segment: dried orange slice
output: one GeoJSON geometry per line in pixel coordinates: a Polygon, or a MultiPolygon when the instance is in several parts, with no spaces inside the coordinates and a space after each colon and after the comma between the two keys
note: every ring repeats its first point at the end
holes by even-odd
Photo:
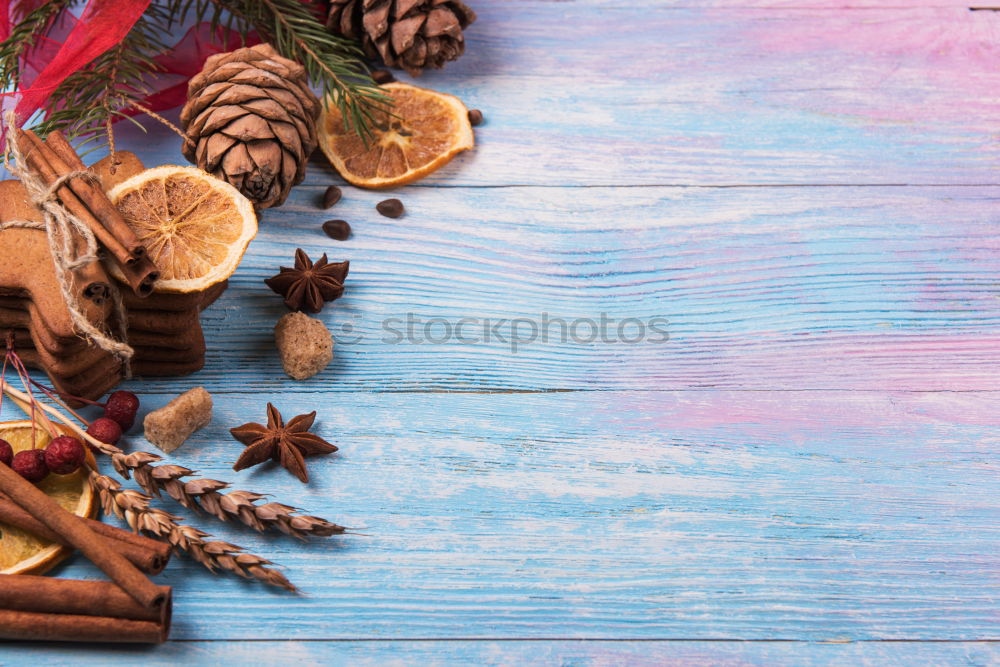
{"type": "Polygon", "coordinates": [[[381,189],[407,184],[424,177],[446,164],[458,153],[473,148],[474,138],[466,107],[457,97],[403,83],[396,82],[382,86],[382,90],[394,100],[392,113],[378,112],[372,124],[373,136],[367,144],[345,123],[335,104],[328,102],[320,119],[318,135],[320,147],[335,168],[349,183],[363,188],[381,189]]]}
{"type": "MultiPolygon", "coordinates": [[[[0,574],[40,574],[50,569],[71,553],[73,549],[42,540],[31,534],[0,522],[0,574]]],[[[86,470],[82,468],[76,472],[66,475],[50,474],[37,486],[64,508],[80,517],[95,518],[98,508],[97,499],[88,485],[86,470]]],[[[32,447],[32,429],[35,433],[35,446],[44,447],[52,438],[42,427],[34,426],[29,420],[10,422],[0,422],[0,437],[10,443],[15,453],[32,447]]],[[[87,466],[97,467],[92,455],[88,450],[87,455],[87,466]]],[[[72,435],[67,428],[66,433],[72,435]]]]}
{"type": "MultiPolygon", "coordinates": [[[[195,167],[162,166],[143,171],[115,186],[108,195],[145,247],[150,258],[160,270],[160,277],[155,286],[155,292],[185,293],[203,290],[228,278],[234,273],[249,243],[257,234],[257,220],[251,202],[231,185],[195,167]]],[[[124,278],[112,262],[108,270],[123,282],[124,278]]]]}

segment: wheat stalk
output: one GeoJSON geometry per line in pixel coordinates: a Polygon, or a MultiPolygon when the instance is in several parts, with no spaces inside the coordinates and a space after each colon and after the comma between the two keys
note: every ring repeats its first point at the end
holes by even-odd
{"type": "Polygon", "coordinates": [[[120,483],[107,476],[91,470],[89,480],[92,490],[97,493],[105,513],[112,513],[126,521],[133,530],[146,533],[171,544],[174,548],[185,551],[195,560],[212,572],[220,569],[248,579],[253,579],[294,592],[299,591],[281,572],[268,567],[272,562],[245,551],[240,547],[227,542],[206,540],[210,535],[194,527],[178,523],[178,517],[149,506],[150,497],[137,491],[122,489],[120,483]]]}
{"type": "Polygon", "coordinates": [[[344,527],[315,516],[296,514],[297,508],[277,502],[270,502],[257,505],[265,496],[256,492],[237,490],[219,493],[230,485],[222,481],[204,478],[182,481],[186,477],[194,476],[195,472],[182,466],[172,464],[152,465],[162,458],[149,452],[137,452],[126,454],[116,447],[102,443],[101,451],[110,456],[115,469],[124,479],[134,478],[138,485],[154,497],[164,491],[183,506],[193,510],[201,510],[224,521],[234,519],[260,532],[275,529],[300,539],[310,536],[325,537],[346,532],[344,527]]]}

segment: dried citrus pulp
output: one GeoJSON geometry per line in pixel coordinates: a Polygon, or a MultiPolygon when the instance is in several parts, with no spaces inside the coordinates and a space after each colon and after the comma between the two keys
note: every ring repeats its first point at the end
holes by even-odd
{"type": "Polygon", "coordinates": [[[391,112],[377,112],[371,124],[373,136],[366,144],[345,122],[335,104],[325,103],[318,134],[321,148],[337,171],[351,184],[367,188],[387,188],[414,182],[446,164],[458,153],[473,148],[474,138],[466,107],[457,97],[410,85],[396,82],[384,85],[382,89],[394,102],[391,112]]]}
{"type": "MultiPolygon", "coordinates": [[[[160,270],[161,276],[154,287],[157,292],[187,293],[201,291],[230,277],[237,267],[249,243],[257,233],[257,221],[251,202],[232,186],[197,168],[177,166],[162,166],[143,171],[116,186],[107,194],[145,247],[150,258],[160,270]]],[[[118,272],[116,267],[110,266],[111,272],[118,272]]]]}
{"type": "MultiPolygon", "coordinates": [[[[48,570],[66,557],[72,549],[41,540],[30,534],[0,522],[0,574],[39,574],[48,570]]],[[[36,485],[62,507],[81,517],[95,518],[98,507],[97,501],[87,481],[87,471],[82,468],[68,475],[57,475],[52,473],[36,485]]],[[[8,441],[15,452],[32,448],[32,421],[0,422],[0,438],[8,441]]],[[[40,427],[34,426],[36,448],[42,448],[51,440],[51,436],[40,427]]],[[[97,466],[91,453],[87,451],[87,465],[91,467],[97,466]]]]}

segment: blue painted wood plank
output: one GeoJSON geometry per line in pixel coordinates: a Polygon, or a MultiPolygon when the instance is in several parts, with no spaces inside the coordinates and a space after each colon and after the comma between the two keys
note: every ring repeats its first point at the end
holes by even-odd
{"type": "MultiPolygon", "coordinates": [[[[397,221],[378,216],[373,207],[384,195],[347,188],[343,201],[329,212],[314,206],[325,184],[312,181],[296,189],[286,207],[264,212],[260,229],[224,297],[203,315],[209,350],[206,369],[183,382],[203,384],[213,391],[308,391],[413,390],[482,391],[629,388],[861,389],[995,389],[1000,305],[995,297],[997,262],[996,208],[1000,187],[685,189],[672,188],[500,189],[410,189],[402,196],[409,212],[397,221]],[[287,309],[262,281],[290,262],[296,247],[352,262],[345,295],[319,315],[339,340],[332,366],[306,383],[294,382],[283,375],[273,343],[272,326],[287,309]],[[320,230],[322,221],[335,216],[351,220],[355,236],[346,243],[331,241],[320,230]]],[[[142,385],[148,391],[176,392],[177,381],[171,378],[142,385]]]]}
{"type": "Polygon", "coordinates": [[[988,666],[1000,661],[997,644],[985,642],[937,643],[913,642],[870,642],[848,643],[656,641],[650,642],[620,641],[452,641],[430,640],[423,641],[361,642],[172,642],[155,650],[113,646],[98,651],[86,646],[54,647],[42,654],[24,645],[4,647],[8,659],[39,665],[81,665],[154,664],[217,665],[223,661],[247,666],[285,664],[316,665],[446,665],[455,664],[500,665],[546,664],[559,665],[684,665],[690,667],[748,667],[848,665],[852,667],[910,667],[917,664],[988,666]]]}
{"type": "MultiPolygon", "coordinates": [[[[1000,87],[1000,74],[993,65],[1000,57],[996,35],[1000,19],[996,12],[970,12],[964,2],[945,8],[830,9],[803,8],[673,7],[663,3],[530,2],[519,2],[515,12],[505,3],[479,2],[477,22],[469,29],[467,54],[443,70],[426,73],[417,83],[456,94],[485,113],[487,123],[476,130],[478,145],[420,185],[531,186],[670,184],[901,183],[994,184],[1000,148],[994,138],[995,103],[982,92],[1000,87]]],[[[148,150],[148,142],[122,127],[121,147],[148,150]]],[[[168,140],[167,162],[182,161],[176,136],[168,140]]]]}
{"type": "MultiPolygon", "coordinates": [[[[997,608],[989,573],[1000,543],[995,496],[999,393],[759,392],[601,392],[528,394],[345,393],[332,396],[309,392],[216,395],[216,419],[169,460],[362,530],[365,534],[303,544],[283,537],[265,537],[203,517],[196,524],[284,566],[306,596],[294,597],[230,577],[212,576],[188,559],[176,560],[158,580],[175,587],[175,640],[431,638],[781,639],[823,641],[894,639],[996,640],[997,608]],[[227,428],[262,416],[264,400],[273,400],[286,416],[319,409],[317,432],[342,448],[338,454],[311,462],[311,484],[304,486],[281,469],[262,467],[236,474],[229,468],[242,447],[228,436],[227,428]]],[[[78,559],[56,573],[65,576],[97,576],[94,569],[78,559]]],[[[146,397],[149,410],[167,397],[146,397]]]]}

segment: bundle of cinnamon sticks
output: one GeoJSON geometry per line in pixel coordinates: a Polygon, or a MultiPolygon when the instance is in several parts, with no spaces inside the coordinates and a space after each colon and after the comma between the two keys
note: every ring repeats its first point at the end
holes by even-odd
{"type": "Polygon", "coordinates": [[[77,548],[110,578],[110,582],[69,580],[21,575],[0,575],[0,639],[145,643],[164,642],[169,634],[172,604],[172,589],[155,585],[144,573],[160,572],[169,557],[169,546],[119,529],[78,517],[64,509],[39,489],[0,462],[0,521],[30,531],[42,538],[77,548]]]}
{"type": "MultiPolygon", "coordinates": [[[[150,295],[160,272],[146,254],[146,249],[99,185],[81,177],[69,178],[55,193],[62,204],[88,227],[114,263],[118,266],[136,295],[142,297],[150,295]]],[[[87,170],[85,165],[61,132],[53,131],[45,142],[30,130],[17,129],[13,138],[29,169],[50,187],[59,179],[74,172],[87,170]]],[[[108,297],[96,283],[88,283],[83,292],[83,297],[99,301],[108,297]]]]}

